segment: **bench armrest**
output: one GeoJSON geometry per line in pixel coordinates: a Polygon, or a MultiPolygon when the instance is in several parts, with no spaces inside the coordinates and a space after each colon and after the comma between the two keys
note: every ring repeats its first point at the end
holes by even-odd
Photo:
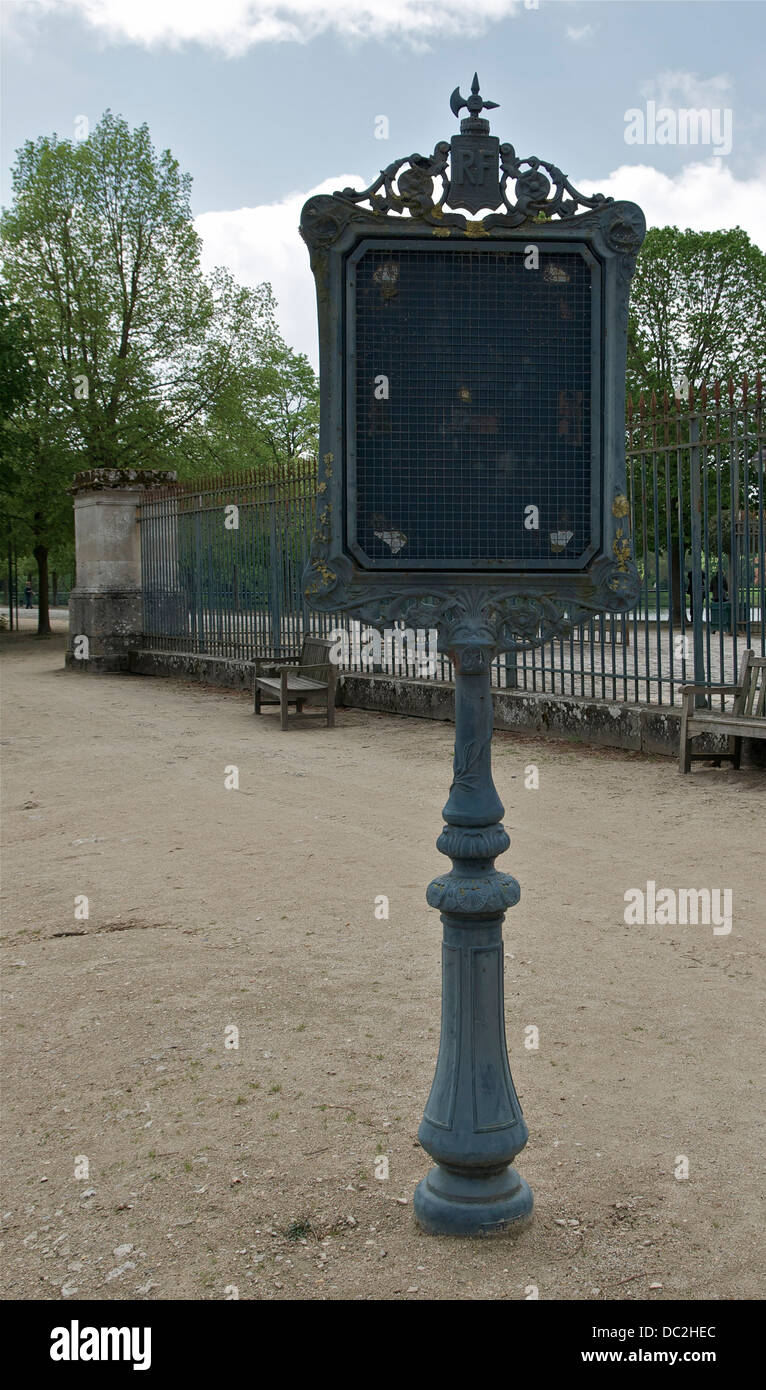
{"type": "MultiPolygon", "coordinates": [[[[286,666],[271,666],[269,673],[269,678],[278,678],[281,680],[283,676],[287,678],[292,674],[299,676],[312,671],[321,671],[325,669],[324,664],[318,665],[286,666]]],[[[326,682],[328,685],[332,682],[333,676],[332,672],[327,675],[326,682]]],[[[261,672],[256,669],[254,676],[255,681],[261,677],[261,672]]],[[[337,668],[334,668],[336,681],[337,679],[337,668]]]]}
{"type": "Polygon", "coordinates": [[[263,656],[257,656],[253,658],[252,663],[256,673],[265,668],[280,670],[283,664],[289,665],[298,660],[297,656],[290,659],[286,662],[275,657],[263,656]]]}
{"type": "Polygon", "coordinates": [[[736,694],[740,692],[741,686],[725,684],[719,685],[705,685],[685,684],[680,687],[681,694],[736,694]]]}

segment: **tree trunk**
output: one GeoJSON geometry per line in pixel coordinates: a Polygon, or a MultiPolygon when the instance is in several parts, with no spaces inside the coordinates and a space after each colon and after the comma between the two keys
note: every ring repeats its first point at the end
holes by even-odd
{"type": "Polygon", "coordinates": [[[38,621],[37,636],[53,635],[50,623],[49,598],[48,548],[41,544],[36,544],[33,552],[38,568],[38,621]]]}

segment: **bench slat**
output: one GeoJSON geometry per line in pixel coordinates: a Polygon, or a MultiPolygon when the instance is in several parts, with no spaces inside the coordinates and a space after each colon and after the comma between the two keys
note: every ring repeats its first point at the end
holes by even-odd
{"type": "Polygon", "coordinates": [[[694,715],[687,720],[687,732],[692,737],[703,730],[715,730],[740,737],[766,738],[766,721],[757,717],[737,716],[730,714],[718,714],[714,712],[695,711],[694,715]]]}
{"type": "MultiPolygon", "coordinates": [[[[298,691],[327,690],[327,683],[313,680],[309,678],[291,674],[287,679],[287,691],[298,691]]],[[[260,687],[279,692],[281,688],[281,681],[275,678],[257,677],[256,684],[260,687]]]]}

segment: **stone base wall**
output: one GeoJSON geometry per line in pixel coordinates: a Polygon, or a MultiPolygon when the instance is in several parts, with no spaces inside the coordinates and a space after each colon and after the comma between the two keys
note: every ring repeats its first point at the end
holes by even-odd
{"type": "MultiPolygon", "coordinates": [[[[644,707],[582,698],[499,689],[493,691],[495,728],[602,746],[677,756],[680,730],[680,713],[673,709],[644,707]]],[[[454,692],[451,685],[379,676],[352,675],[343,677],[343,704],[386,712],[402,713],[432,719],[454,719],[454,692]]],[[[709,747],[725,747],[725,741],[711,740],[709,747]]]]}
{"type": "MultiPolygon", "coordinates": [[[[603,746],[678,757],[681,716],[679,707],[644,706],[576,697],[499,689],[493,691],[495,728],[603,746]]],[[[341,700],[344,705],[439,720],[454,720],[454,691],[450,685],[436,682],[401,679],[378,675],[368,676],[346,674],[343,678],[341,700]]],[[[766,740],[743,740],[743,765],[766,766],[766,740]]],[[[728,746],[727,737],[705,733],[694,744],[699,751],[724,752],[728,746]]]]}
{"type": "Polygon", "coordinates": [[[184,653],[173,653],[150,650],[133,650],[130,655],[130,671],[136,674],[150,676],[173,676],[184,679],[191,679],[207,685],[252,690],[253,680],[253,663],[249,661],[184,653]]]}
{"type": "MultiPolygon", "coordinates": [[[[677,758],[680,732],[680,710],[676,707],[642,706],[572,697],[494,690],[495,728],[605,747],[621,748],[677,758]]],[[[337,702],[341,706],[443,721],[454,721],[454,689],[446,683],[344,673],[339,680],[337,702]]],[[[184,653],[169,653],[147,649],[130,652],[129,670],[135,674],[193,679],[212,686],[252,690],[253,664],[249,661],[184,653]]],[[[766,768],[766,741],[744,740],[743,765],[766,768]]],[[[701,750],[726,751],[727,740],[721,736],[705,734],[695,746],[701,750]]]]}
{"type": "Polygon", "coordinates": [[[67,669],[100,673],[126,671],[130,669],[129,651],[136,646],[137,634],[142,629],[141,590],[134,588],[104,592],[94,592],[77,587],[70,592],[69,607],[69,633],[66,660],[67,669]],[[88,657],[76,657],[76,639],[81,636],[88,636],[88,657]]]}

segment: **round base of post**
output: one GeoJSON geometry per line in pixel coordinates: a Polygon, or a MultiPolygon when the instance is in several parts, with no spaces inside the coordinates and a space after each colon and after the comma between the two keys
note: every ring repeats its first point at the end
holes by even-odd
{"type": "Polygon", "coordinates": [[[415,1219],[422,1230],[429,1234],[453,1236],[487,1236],[517,1233],[530,1223],[534,1197],[527,1183],[511,1165],[499,1173],[470,1176],[450,1171],[437,1164],[417,1186],[413,1202],[415,1219]]]}

